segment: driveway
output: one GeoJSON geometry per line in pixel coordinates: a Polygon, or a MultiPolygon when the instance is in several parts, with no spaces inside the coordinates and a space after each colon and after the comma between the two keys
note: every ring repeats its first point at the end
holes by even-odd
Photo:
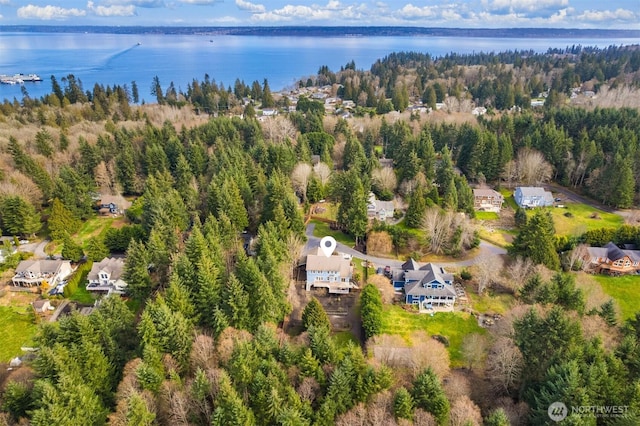
{"type": "Polygon", "coordinates": [[[22,245],[19,246],[18,250],[22,252],[29,252],[33,253],[35,258],[45,259],[48,255],[46,254],[45,249],[46,245],[51,241],[46,239],[39,242],[35,242],[22,245]]]}
{"type": "MultiPolygon", "coordinates": [[[[504,249],[482,240],[479,247],[479,251],[473,258],[460,261],[438,262],[439,265],[454,267],[467,266],[473,265],[479,258],[486,254],[491,255],[502,255],[508,252],[504,249]]],[[[342,253],[348,254],[354,257],[372,262],[378,266],[390,266],[394,268],[400,267],[405,261],[394,259],[377,257],[364,254],[356,250],[341,243],[337,243],[336,250],[342,253]]],[[[313,231],[316,225],[311,223],[307,225],[306,231],[306,235],[308,239],[304,249],[303,254],[308,254],[320,246],[320,238],[313,236],[313,231]]]]}

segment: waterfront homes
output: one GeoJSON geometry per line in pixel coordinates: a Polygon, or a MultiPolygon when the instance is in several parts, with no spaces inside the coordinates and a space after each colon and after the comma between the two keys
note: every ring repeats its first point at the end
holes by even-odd
{"type": "Polygon", "coordinates": [[[640,250],[621,249],[611,241],[603,247],[588,247],[583,261],[587,262],[587,269],[598,273],[602,273],[611,275],[634,274],[632,273],[640,274],[640,250]]]}
{"type": "Polygon", "coordinates": [[[122,278],[124,270],[124,259],[120,258],[104,258],[102,261],[94,263],[90,271],[87,276],[88,283],[86,287],[88,291],[105,294],[124,294],[127,284],[122,278]]]}
{"type": "Polygon", "coordinates": [[[479,211],[500,212],[504,199],[504,197],[498,192],[492,189],[485,188],[473,189],[474,199],[474,209],[479,211]]]}
{"type": "Polygon", "coordinates": [[[56,286],[73,272],[70,262],[67,260],[24,260],[19,263],[16,269],[16,273],[12,279],[13,286],[26,287],[40,287],[45,281],[50,288],[56,286]]]}
{"type": "Polygon", "coordinates": [[[323,254],[319,247],[317,253],[308,255],[306,261],[306,290],[309,291],[313,288],[327,288],[329,293],[345,294],[349,293],[350,289],[356,287],[351,281],[353,270],[350,256],[336,253],[328,257],[323,254]]]}
{"type": "Polygon", "coordinates": [[[434,307],[453,307],[456,300],[456,291],[454,285],[454,279],[452,274],[446,272],[443,268],[432,263],[427,263],[421,267],[415,260],[410,259],[399,268],[392,271],[392,283],[395,290],[404,290],[405,298],[405,303],[418,305],[420,309],[430,309],[434,307]]]}
{"type": "Polygon", "coordinates": [[[541,187],[517,187],[514,193],[514,199],[517,205],[523,208],[528,208],[552,206],[554,201],[552,193],[541,187]]]}

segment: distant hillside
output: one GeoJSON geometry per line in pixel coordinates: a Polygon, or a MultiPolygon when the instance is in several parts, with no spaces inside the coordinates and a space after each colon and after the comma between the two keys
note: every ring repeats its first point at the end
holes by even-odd
{"type": "Polygon", "coordinates": [[[128,27],[94,26],[24,26],[0,26],[0,32],[59,32],[63,33],[74,32],[127,34],[201,34],[216,35],[281,36],[347,37],[360,36],[364,37],[383,36],[432,36],[465,37],[520,38],[578,37],[583,38],[640,38],[640,30],[590,29],[523,28],[442,28],[377,26],[359,27],[286,26],[278,27],[176,27],[132,26],[128,27]]]}

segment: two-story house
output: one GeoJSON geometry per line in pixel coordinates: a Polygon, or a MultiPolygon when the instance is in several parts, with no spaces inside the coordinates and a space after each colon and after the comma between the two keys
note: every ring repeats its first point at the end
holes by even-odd
{"type": "Polygon", "coordinates": [[[389,218],[393,218],[395,207],[393,201],[385,201],[377,200],[375,195],[371,192],[368,197],[367,208],[367,213],[369,218],[374,218],[379,220],[384,221],[389,218]]]}
{"type": "Polygon", "coordinates": [[[640,274],[640,250],[628,250],[620,248],[612,242],[608,242],[604,247],[591,247],[587,248],[587,252],[584,261],[587,262],[587,268],[596,272],[613,275],[632,274],[640,274]]]}
{"type": "Polygon", "coordinates": [[[124,271],[124,259],[120,258],[104,258],[102,261],[94,263],[90,271],[87,276],[88,283],[86,287],[88,291],[104,294],[125,294],[127,283],[121,278],[124,271]]]}
{"type": "Polygon", "coordinates": [[[492,189],[486,188],[480,188],[478,189],[473,189],[474,199],[474,209],[479,211],[500,212],[504,199],[504,197],[498,192],[492,189]]]}
{"type": "Polygon", "coordinates": [[[405,298],[405,303],[417,305],[422,309],[429,309],[435,307],[451,307],[455,304],[456,298],[456,291],[454,287],[454,279],[452,274],[446,272],[443,268],[432,263],[427,263],[421,267],[415,260],[410,259],[399,268],[392,271],[392,279],[393,287],[397,290],[404,290],[405,298]]]}
{"type": "Polygon", "coordinates": [[[514,193],[514,199],[517,205],[523,208],[545,207],[553,205],[554,199],[552,193],[541,187],[517,187],[514,193]]]}
{"type": "Polygon", "coordinates": [[[12,279],[13,286],[26,287],[40,287],[46,281],[51,288],[56,286],[73,272],[70,261],[66,260],[24,260],[19,263],[16,269],[16,273],[12,279]]]}
{"type": "Polygon", "coordinates": [[[325,256],[319,247],[317,253],[307,255],[306,264],[306,290],[309,291],[313,288],[327,288],[329,293],[345,294],[349,293],[350,289],[356,287],[351,281],[353,270],[350,256],[335,253],[331,256],[325,256]]]}

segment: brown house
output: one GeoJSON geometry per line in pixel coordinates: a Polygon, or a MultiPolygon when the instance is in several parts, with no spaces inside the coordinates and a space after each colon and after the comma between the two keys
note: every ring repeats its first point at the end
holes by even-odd
{"type": "Polygon", "coordinates": [[[474,198],[474,209],[479,211],[483,211],[500,212],[504,198],[500,193],[492,189],[486,188],[482,188],[473,190],[474,198]]]}
{"type": "Polygon", "coordinates": [[[621,249],[611,241],[603,247],[589,247],[584,260],[588,262],[587,269],[600,273],[612,275],[632,274],[635,273],[640,274],[640,250],[629,250],[621,249]]]}

